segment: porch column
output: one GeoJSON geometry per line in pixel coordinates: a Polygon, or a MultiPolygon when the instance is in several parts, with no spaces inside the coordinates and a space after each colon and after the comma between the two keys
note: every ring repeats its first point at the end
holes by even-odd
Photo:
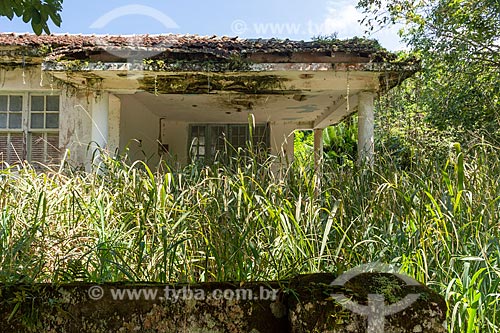
{"type": "Polygon", "coordinates": [[[323,128],[314,128],[314,152],[315,174],[316,178],[315,189],[315,194],[317,198],[321,192],[322,165],[323,157],[323,128]]]}
{"type": "Polygon", "coordinates": [[[108,144],[109,108],[109,93],[104,92],[94,100],[92,108],[92,122],[91,139],[92,141],[90,155],[91,153],[90,159],[94,158],[93,163],[99,154],[94,154],[95,149],[99,148],[102,149],[106,149],[108,144]]]}
{"type": "Polygon", "coordinates": [[[315,169],[317,173],[319,173],[321,169],[321,165],[323,157],[323,129],[321,128],[317,128],[315,129],[314,130],[314,155],[315,169]]]}
{"type": "Polygon", "coordinates": [[[107,148],[110,154],[114,154],[118,152],[120,145],[120,133],[121,111],[121,100],[116,96],[112,94],[109,94],[109,100],[108,123],[108,133],[107,148]]]}
{"type": "Polygon", "coordinates": [[[358,111],[358,163],[366,163],[373,166],[374,158],[374,104],[375,92],[362,92],[359,94],[358,111]]]}

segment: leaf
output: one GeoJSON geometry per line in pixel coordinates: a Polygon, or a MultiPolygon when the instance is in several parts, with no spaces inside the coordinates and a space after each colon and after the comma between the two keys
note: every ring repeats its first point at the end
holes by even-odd
{"type": "Polygon", "coordinates": [[[49,26],[46,24],[44,24],[43,27],[44,32],[49,35],[51,34],[49,26]]]}
{"type": "Polygon", "coordinates": [[[61,18],[60,14],[52,12],[49,12],[49,15],[53,23],[58,27],[60,27],[62,22],[62,18],[61,18]]]}
{"type": "Polygon", "coordinates": [[[25,23],[28,23],[32,18],[32,13],[31,8],[26,8],[24,11],[23,17],[22,18],[25,23]]]}
{"type": "Polygon", "coordinates": [[[35,8],[33,7],[31,11],[32,13],[32,24],[39,25],[43,24],[42,23],[42,20],[40,12],[35,8]]]}
{"type": "Polygon", "coordinates": [[[40,35],[42,34],[43,26],[40,24],[36,24],[34,20],[32,20],[31,24],[32,28],[36,35],[40,35]]]}
{"type": "Polygon", "coordinates": [[[13,10],[15,13],[17,17],[21,17],[23,14],[24,10],[24,6],[21,0],[13,0],[12,2],[12,6],[13,10]]]}
{"type": "Polygon", "coordinates": [[[14,12],[12,6],[12,4],[8,1],[2,0],[0,3],[2,3],[2,5],[0,9],[0,12],[10,20],[12,20],[14,16],[14,12]]]}

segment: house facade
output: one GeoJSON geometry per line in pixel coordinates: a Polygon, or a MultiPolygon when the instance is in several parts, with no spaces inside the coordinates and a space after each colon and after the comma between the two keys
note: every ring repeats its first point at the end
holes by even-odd
{"type": "Polygon", "coordinates": [[[247,146],[249,141],[255,146],[263,147],[273,154],[293,158],[293,134],[295,130],[315,129],[315,151],[321,151],[321,129],[337,123],[354,112],[359,112],[359,157],[370,160],[373,153],[373,104],[376,97],[413,73],[412,65],[395,62],[395,56],[379,47],[376,42],[362,39],[307,42],[271,40],[243,40],[235,38],[174,35],[148,36],[103,36],[57,35],[47,36],[0,34],[0,161],[11,165],[21,161],[46,164],[57,163],[63,158],[77,164],[90,165],[95,157],[94,148],[101,147],[113,153],[127,150],[131,158],[145,160],[154,167],[162,158],[183,166],[196,158],[210,163],[227,144],[235,148],[247,146]]]}

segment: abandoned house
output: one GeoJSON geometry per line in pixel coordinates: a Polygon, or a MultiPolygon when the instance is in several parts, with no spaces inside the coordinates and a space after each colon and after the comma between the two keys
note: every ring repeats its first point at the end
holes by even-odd
{"type": "Polygon", "coordinates": [[[250,139],[275,155],[293,158],[293,134],[295,130],[315,129],[315,152],[321,151],[321,131],[355,112],[359,113],[359,158],[371,160],[373,152],[373,103],[379,94],[394,86],[414,72],[411,64],[395,62],[396,56],[384,50],[374,41],[359,39],[304,42],[284,40],[246,40],[224,37],[204,37],[187,35],[135,36],[32,35],[0,34],[0,163],[12,165],[20,161],[47,163],[58,163],[63,158],[88,166],[94,155],[88,145],[104,148],[113,153],[127,150],[132,159],[143,159],[153,166],[164,158],[183,165],[197,158],[209,163],[227,142],[233,147],[245,147],[250,139]]]}

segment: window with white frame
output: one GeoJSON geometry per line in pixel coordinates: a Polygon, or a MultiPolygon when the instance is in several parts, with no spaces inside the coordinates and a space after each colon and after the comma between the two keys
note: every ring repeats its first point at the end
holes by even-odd
{"type": "Polygon", "coordinates": [[[258,124],[254,127],[247,124],[194,124],[190,126],[189,135],[189,155],[191,159],[201,160],[207,163],[213,162],[220,155],[232,154],[240,148],[247,149],[251,142],[254,151],[268,151],[270,145],[269,134],[269,126],[266,124],[258,124]]]}
{"type": "Polygon", "coordinates": [[[60,158],[59,145],[59,123],[60,99],[58,95],[49,95],[22,93],[14,93],[10,94],[0,94],[0,162],[8,163],[10,165],[26,160],[30,162],[38,162],[44,164],[51,164],[58,163],[60,158]]]}

